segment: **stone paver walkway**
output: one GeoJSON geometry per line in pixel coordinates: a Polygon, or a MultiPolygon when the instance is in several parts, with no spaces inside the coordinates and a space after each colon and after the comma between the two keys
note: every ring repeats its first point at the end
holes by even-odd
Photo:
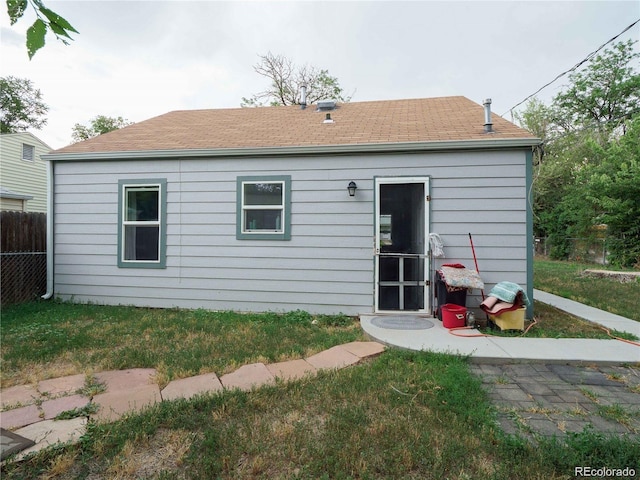
{"type": "Polygon", "coordinates": [[[471,365],[472,372],[480,376],[492,400],[498,408],[498,420],[504,432],[531,438],[538,436],[561,436],[569,432],[580,432],[590,426],[596,431],[606,434],[626,436],[640,440],[640,369],[629,366],[583,366],[535,363],[500,365],[477,364],[471,365]]]}
{"type": "MultiPolygon", "coordinates": [[[[157,402],[192,397],[199,394],[214,394],[225,389],[238,389],[246,391],[265,385],[272,385],[279,381],[287,381],[315,374],[322,369],[341,369],[382,353],[386,347],[376,342],[353,342],[336,346],[307,358],[272,364],[255,363],[243,366],[234,372],[219,377],[213,373],[172,381],[161,390],[154,380],[156,373],[155,369],[133,369],[96,373],[91,380],[93,388],[100,387],[100,393],[92,393],[87,389],[85,375],[77,375],[42,381],[35,385],[24,385],[7,388],[0,392],[0,426],[36,443],[14,457],[17,461],[28,454],[57,443],[76,442],[85,431],[88,419],[100,422],[112,422],[126,414],[139,411],[157,402]],[[74,418],[54,420],[63,412],[74,418]]],[[[3,453],[12,444],[11,439],[0,434],[3,453]]]]}

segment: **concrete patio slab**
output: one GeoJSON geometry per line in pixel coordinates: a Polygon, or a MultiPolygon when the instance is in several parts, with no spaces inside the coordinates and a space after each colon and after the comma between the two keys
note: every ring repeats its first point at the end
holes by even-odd
{"type": "MultiPolygon", "coordinates": [[[[366,334],[379,342],[398,347],[413,350],[424,350],[470,356],[474,362],[489,362],[493,363],[518,362],[569,363],[588,363],[602,365],[636,364],[640,362],[640,347],[631,343],[610,339],[565,339],[541,338],[485,336],[469,336],[479,334],[478,330],[461,330],[453,332],[443,327],[441,321],[434,321],[434,326],[428,329],[410,330],[399,328],[382,328],[372,323],[373,315],[360,315],[361,325],[366,334]]],[[[640,336],[640,322],[628,319],[543,292],[534,289],[535,298],[577,316],[601,325],[635,334],[640,336]]]]}
{"type": "MultiPolygon", "coordinates": [[[[503,361],[510,360],[511,356],[487,337],[463,337],[453,334],[447,329],[438,320],[434,320],[434,326],[429,329],[416,330],[392,329],[378,327],[372,323],[373,315],[360,315],[361,325],[365,333],[375,340],[385,344],[411,350],[425,350],[444,353],[475,356],[480,355],[496,361],[503,361]]],[[[469,335],[467,331],[459,331],[458,334],[469,335]]]]}
{"type": "Polygon", "coordinates": [[[75,375],[39,381],[37,388],[41,394],[47,394],[51,396],[57,396],[61,394],[65,394],[74,393],[84,387],[86,375],[82,374],[75,375]]]}
{"type": "Polygon", "coordinates": [[[188,399],[196,395],[208,393],[214,393],[222,391],[223,387],[219,379],[215,373],[210,373],[188,378],[180,379],[172,381],[161,391],[162,401],[178,399],[179,398],[188,399]]]}
{"type": "Polygon", "coordinates": [[[0,396],[0,405],[3,409],[8,406],[23,406],[35,403],[37,399],[39,399],[40,395],[34,385],[20,385],[6,388],[2,390],[0,396]]]}
{"type": "Polygon", "coordinates": [[[2,412],[0,412],[0,426],[8,430],[12,430],[18,428],[38,422],[42,421],[41,412],[36,405],[29,405],[27,406],[2,412]]]}
{"type": "Polygon", "coordinates": [[[225,389],[239,389],[245,391],[249,391],[256,387],[267,385],[275,384],[275,378],[266,366],[262,363],[256,363],[243,366],[234,372],[222,376],[220,380],[225,389]]]}
{"type": "Polygon", "coordinates": [[[342,348],[355,355],[361,358],[365,358],[381,354],[385,349],[384,345],[378,342],[364,342],[356,341],[341,345],[342,348]]]}
{"type": "Polygon", "coordinates": [[[105,384],[108,392],[121,391],[125,391],[152,383],[152,377],[156,375],[156,370],[151,368],[138,368],[136,369],[120,370],[103,372],[95,374],[96,379],[100,382],[105,384]]]}
{"type": "Polygon", "coordinates": [[[159,388],[157,384],[149,384],[145,385],[139,385],[136,387],[132,387],[125,391],[121,390],[108,391],[93,397],[93,401],[99,408],[96,414],[91,415],[91,418],[105,422],[112,422],[117,420],[126,413],[133,412],[138,412],[149,406],[161,401],[161,396],[159,388]]]}
{"type": "Polygon", "coordinates": [[[44,419],[49,420],[54,418],[59,414],[63,412],[85,407],[90,401],[90,399],[84,396],[76,394],[77,395],[66,396],[43,402],[41,408],[44,413],[44,419]]]}
{"type": "Polygon", "coordinates": [[[350,365],[356,364],[360,361],[360,357],[348,351],[341,346],[336,346],[309,357],[305,360],[317,369],[340,369],[350,365]]]}
{"type": "Polygon", "coordinates": [[[303,359],[298,359],[296,360],[287,361],[267,365],[267,367],[273,376],[284,381],[295,380],[302,378],[306,376],[315,375],[317,372],[316,368],[303,359]]]}
{"type": "Polygon", "coordinates": [[[28,449],[24,450],[17,455],[16,460],[18,461],[25,456],[31,453],[37,452],[46,447],[59,443],[77,442],[86,430],[87,419],[83,417],[73,419],[56,421],[52,420],[47,420],[28,426],[16,431],[16,433],[26,438],[33,440],[36,444],[28,449]]]}
{"type": "Polygon", "coordinates": [[[616,340],[552,338],[542,338],[492,337],[492,341],[506,351],[514,361],[541,360],[548,364],[557,363],[596,363],[600,365],[632,363],[640,362],[640,347],[616,340]]]}

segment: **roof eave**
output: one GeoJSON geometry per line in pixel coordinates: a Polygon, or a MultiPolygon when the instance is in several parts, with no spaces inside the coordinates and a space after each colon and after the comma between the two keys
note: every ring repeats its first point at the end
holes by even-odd
{"type": "Polygon", "coordinates": [[[0,192],[0,198],[6,199],[25,200],[31,200],[34,198],[32,195],[22,194],[11,192],[6,191],[4,192],[0,192]]]}
{"type": "Polygon", "coordinates": [[[148,150],[132,151],[57,153],[51,153],[42,155],[43,160],[56,161],[83,161],[152,159],[231,157],[282,156],[303,155],[377,153],[467,150],[486,150],[522,148],[530,148],[541,143],[539,138],[523,138],[493,139],[414,142],[346,144],[294,146],[197,149],[148,150]]]}

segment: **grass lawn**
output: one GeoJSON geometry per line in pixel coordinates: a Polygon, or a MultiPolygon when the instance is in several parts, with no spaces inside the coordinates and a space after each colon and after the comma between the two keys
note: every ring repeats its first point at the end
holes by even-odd
{"type": "Polygon", "coordinates": [[[600,269],[607,268],[598,265],[536,259],[534,263],[534,287],[539,289],[635,320],[640,322],[640,281],[622,283],[614,279],[606,278],[595,278],[582,275],[585,269],[600,269]]]}
{"type": "Polygon", "coordinates": [[[346,316],[312,316],[306,312],[296,311],[283,314],[247,314],[198,310],[181,310],[81,305],[51,301],[39,302],[4,308],[2,314],[2,341],[0,348],[2,361],[1,388],[67,375],[131,368],[156,368],[158,372],[157,382],[162,387],[171,380],[211,372],[221,375],[235,370],[241,365],[257,362],[273,363],[290,359],[306,357],[336,345],[364,338],[357,320],[346,316]]]}
{"type": "Polygon", "coordinates": [[[544,440],[535,445],[515,437],[505,437],[495,424],[495,413],[478,379],[470,373],[465,359],[446,355],[391,350],[363,364],[291,383],[262,388],[249,393],[234,391],[188,401],[163,402],[142,413],[111,424],[90,424],[88,432],[78,445],[50,449],[22,463],[3,468],[3,479],[57,478],[166,479],[201,479],[224,478],[253,479],[492,479],[571,479],[574,465],[633,465],[640,456],[640,443],[602,437],[592,432],[570,435],[566,444],[556,440],[544,440]]]}
{"type": "MultiPolygon", "coordinates": [[[[532,326],[530,321],[525,321],[525,332],[514,330],[509,330],[501,331],[497,328],[490,328],[482,329],[481,331],[488,334],[498,336],[516,337],[524,335],[531,338],[578,338],[611,339],[608,333],[597,324],[576,317],[554,307],[535,300],[534,307],[534,314],[535,322],[532,326]]],[[[611,335],[629,340],[639,340],[636,336],[630,333],[612,330],[611,335]]]]}
{"type": "MultiPolygon", "coordinates": [[[[454,356],[392,349],[362,364],[293,382],[262,388],[252,392],[227,391],[186,401],[163,402],[112,424],[89,423],[87,432],[77,445],[53,447],[22,462],[2,467],[2,479],[139,479],[207,479],[216,478],[349,479],[572,479],[574,466],[635,466],[640,458],[640,442],[616,437],[606,437],[592,431],[568,434],[566,440],[541,439],[536,444],[502,433],[496,421],[496,412],[478,378],[470,373],[466,359],[454,356]]],[[[304,357],[338,344],[364,339],[357,320],[344,316],[312,316],[300,310],[282,315],[111,307],[50,302],[37,302],[3,309],[1,326],[2,387],[70,374],[139,367],[153,367],[159,371],[156,381],[162,386],[170,380],[213,371],[221,375],[244,364],[261,361],[269,363],[304,357]]],[[[562,319],[556,310],[539,311],[547,333],[553,333],[557,319],[564,334],[572,318],[562,319]]]]}

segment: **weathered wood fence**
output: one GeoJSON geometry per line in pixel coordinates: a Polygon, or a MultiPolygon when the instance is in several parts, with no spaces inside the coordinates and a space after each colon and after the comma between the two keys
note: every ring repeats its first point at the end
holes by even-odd
{"type": "Polygon", "coordinates": [[[0,290],[0,304],[6,305],[24,302],[33,300],[46,293],[47,266],[46,257],[46,213],[2,211],[0,215],[0,277],[1,281],[0,290]]]}

